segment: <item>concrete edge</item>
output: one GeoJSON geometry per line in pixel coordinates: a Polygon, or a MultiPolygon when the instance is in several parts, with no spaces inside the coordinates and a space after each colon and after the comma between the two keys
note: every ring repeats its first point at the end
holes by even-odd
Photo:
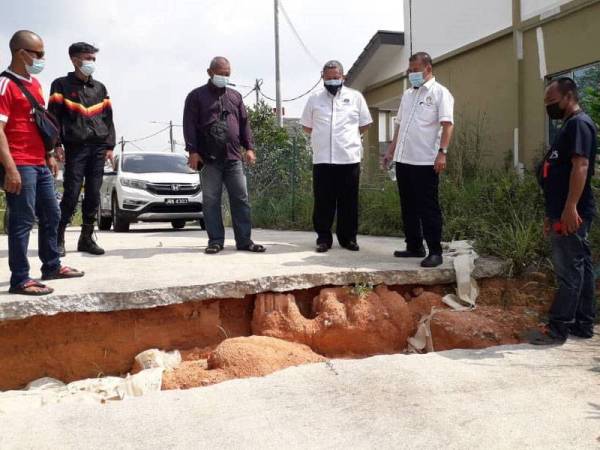
{"type": "MultiPolygon", "coordinates": [[[[188,302],[216,299],[239,298],[263,292],[286,292],[327,285],[339,286],[358,283],[384,284],[389,285],[418,284],[424,285],[451,284],[455,282],[455,269],[426,269],[416,268],[410,271],[388,270],[377,271],[361,270],[349,270],[342,272],[288,275],[258,278],[233,282],[221,282],[181,287],[170,287],[127,292],[103,292],[27,298],[19,297],[14,300],[0,304],[0,321],[24,319],[35,316],[50,316],[62,313],[85,312],[105,312],[138,309],[146,309],[188,302]]],[[[479,257],[476,261],[473,276],[477,279],[499,276],[505,271],[506,263],[498,258],[479,257]]]]}

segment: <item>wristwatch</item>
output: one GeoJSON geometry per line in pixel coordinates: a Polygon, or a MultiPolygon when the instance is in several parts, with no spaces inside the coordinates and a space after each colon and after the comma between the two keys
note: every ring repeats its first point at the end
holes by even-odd
{"type": "Polygon", "coordinates": [[[443,155],[447,155],[448,151],[446,148],[441,148],[440,147],[439,152],[445,154],[443,155]]]}

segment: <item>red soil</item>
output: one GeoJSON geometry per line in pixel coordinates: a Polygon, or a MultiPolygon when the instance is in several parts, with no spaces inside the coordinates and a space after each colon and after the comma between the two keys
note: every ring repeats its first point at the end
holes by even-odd
{"type": "Polygon", "coordinates": [[[540,312],[546,311],[554,291],[540,274],[524,280],[491,279],[481,281],[477,310],[470,312],[451,313],[441,300],[441,295],[449,289],[444,286],[422,288],[413,286],[378,287],[359,296],[350,288],[316,288],[291,294],[260,294],[242,299],[230,299],[195,302],[151,309],[95,313],[71,313],[0,322],[0,390],[19,388],[37,378],[48,376],[67,382],[102,375],[121,375],[131,370],[135,355],[150,348],[166,350],[181,349],[183,361],[180,367],[165,374],[164,388],[200,386],[239,377],[264,375],[284,367],[323,360],[318,354],[330,357],[354,357],[400,352],[406,348],[407,338],[415,333],[418,321],[435,307],[437,311],[430,322],[435,351],[457,348],[479,348],[520,342],[522,331],[536,326],[540,312]],[[244,339],[227,339],[251,334],[262,335],[244,339]]]}

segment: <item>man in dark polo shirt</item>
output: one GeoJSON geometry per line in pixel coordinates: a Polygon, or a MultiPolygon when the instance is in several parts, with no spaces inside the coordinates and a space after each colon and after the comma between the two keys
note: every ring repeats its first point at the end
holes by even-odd
{"type": "Polygon", "coordinates": [[[242,160],[252,165],[256,162],[253,138],[242,96],[236,91],[227,87],[231,70],[229,61],[223,57],[214,57],[208,70],[209,82],[189,93],[185,102],[183,124],[186,149],[189,153],[189,164],[192,169],[196,170],[203,166],[201,177],[202,182],[204,219],[209,240],[206,253],[215,254],[223,250],[225,235],[221,211],[222,188],[224,184],[228,192],[234,233],[237,249],[255,252],[264,252],[266,248],[251,241],[251,218],[246,181],[242,160]]]}
{"type": "Polygon", "coordinates": [[[588,235],[595,212],[594,199],[590,183],[593,175],[597,148],[597,130],[591,118],[579,108],[577,86],[572,79],[564,77],[552,82],[546,89],[545,102],[548,114],[553,120],[562,120],[562,125],[542,166],[541,180],[544,192],[546,216],[544,230],[551,240],[553,263],[558,285],[557,292],[549,313],[549,323],[545,332],[531,337],[531,344],[544,345],[563,344],[569,335],[584,338],[592,338],[595,315],[594,275],[588,235]]]}

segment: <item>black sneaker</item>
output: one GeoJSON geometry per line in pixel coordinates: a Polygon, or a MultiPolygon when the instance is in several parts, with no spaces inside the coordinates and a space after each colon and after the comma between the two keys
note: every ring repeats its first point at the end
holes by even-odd
{"type": "Polygon", "coordinates": [[[405,250],[401,251],[399,250],[394,252],[394,256],[400,258],[422,258],[426,256],[426,252],[424,248],[415,251],[411,250],[405,250]]]}
{"type": "Polygon", "coordinates": [[[421,261],[421,267],[428,268],[432,268],[440,266],[443,262],[443,258],[442,255],[436,254],[431,254],[421,261]]]}
{"type": "Polygon", "coordinates": [[[593,329],[588,330],[582,329],[582,328],[575,325],[576,326],[571,326],[569,329],[569,335],[575,336],[575,337],[583,339],[589,339],[593,338],[594,334],[594,333],[593,329]]]}
{"type": "Polygon", "coordinates": [[[538,330],[535,330],[529,333],[528,338],[529,343],[533,345],[543,346],[558,345],[562,345],[566,342],[566,338],[557,335],[550,331],[543,332],[538,330]]]}
{"type": "Polygon", "coordinates": [[[324,253],[328,251],[331,247],[332,246],[324,243],[318,243],[316,247],[316,252],[319,253],[324,253]]]}
{"type": "Polygon", "coordinates": [[[359,251],[360,249],[359,245],[356,242],[352,241],[342,246],[344,248],[351,251],[359,251]]]}

